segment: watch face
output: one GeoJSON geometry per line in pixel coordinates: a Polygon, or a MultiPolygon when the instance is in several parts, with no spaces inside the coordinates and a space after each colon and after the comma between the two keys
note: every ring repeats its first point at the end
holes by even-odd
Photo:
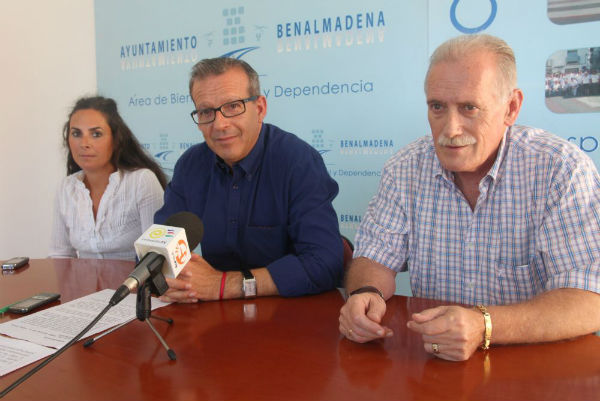
{"type": "Polygon", "coordinates": [[[253,277],[252,279],[244,279],[243,282],[243,288],[244,296],[247,298],[256,296],[256,281],[253,277]]]}

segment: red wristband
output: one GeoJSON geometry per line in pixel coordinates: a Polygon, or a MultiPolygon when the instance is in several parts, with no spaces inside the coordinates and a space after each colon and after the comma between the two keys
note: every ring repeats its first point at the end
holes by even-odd
{"type": "Polygon", "coordinates": [[[226,272],[223,272],[221,280],[220,291],[219,296],[219,300],[222,300],[223,298],[225,285],[226,279],[226,272]]]}

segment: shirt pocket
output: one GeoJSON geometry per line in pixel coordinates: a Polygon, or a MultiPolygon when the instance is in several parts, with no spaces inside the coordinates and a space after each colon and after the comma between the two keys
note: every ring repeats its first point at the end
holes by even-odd
{"type": "Polygon", "coordinates": [[[498,304],[511,304],[525,301],[534,297],[536,293],[536,287],[530,264],[518,265],[516,266],[503,263],[499,263],[496,268],[496,281],[497,285],[495,297],[498,304]]]}
{"type": "Polygon", "coordinates": [[[287,254],[288,249],[287,230],[285,225],[267,226],[249,226],[246,227],[246,233],[244,242],[245,252],[247,256],[247,261],[250,266],[262,267],[287,254]]]}

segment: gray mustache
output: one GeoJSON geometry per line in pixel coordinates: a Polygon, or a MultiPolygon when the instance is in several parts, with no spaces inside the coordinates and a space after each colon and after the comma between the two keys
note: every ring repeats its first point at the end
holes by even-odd
{"type": "Polygon", "coordinates": [[[477,143],[477,140],[473,137],[466,134],[450,138],[444,136],[440,136],[437,141],[439,146],[464,146],[471,145],[477,143]]]}

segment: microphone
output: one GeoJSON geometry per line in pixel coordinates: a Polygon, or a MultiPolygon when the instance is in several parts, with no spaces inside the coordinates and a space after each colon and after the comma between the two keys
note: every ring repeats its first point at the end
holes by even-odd
{"type": "Polygon", "coordinates": [[[166,277],[175,278],[191,258],[191,252],[201,241],[203,234],[203,224],[199,217],[190,212],[180,212],[171,216],[165,221],[166,225],[153,224],[135,241],[134,245],[139,261],[134,270],[117,290],[109,302],[113,306],[120,302],[132,291],[144,284],[146,280],[160,272],[166,277]]]}

